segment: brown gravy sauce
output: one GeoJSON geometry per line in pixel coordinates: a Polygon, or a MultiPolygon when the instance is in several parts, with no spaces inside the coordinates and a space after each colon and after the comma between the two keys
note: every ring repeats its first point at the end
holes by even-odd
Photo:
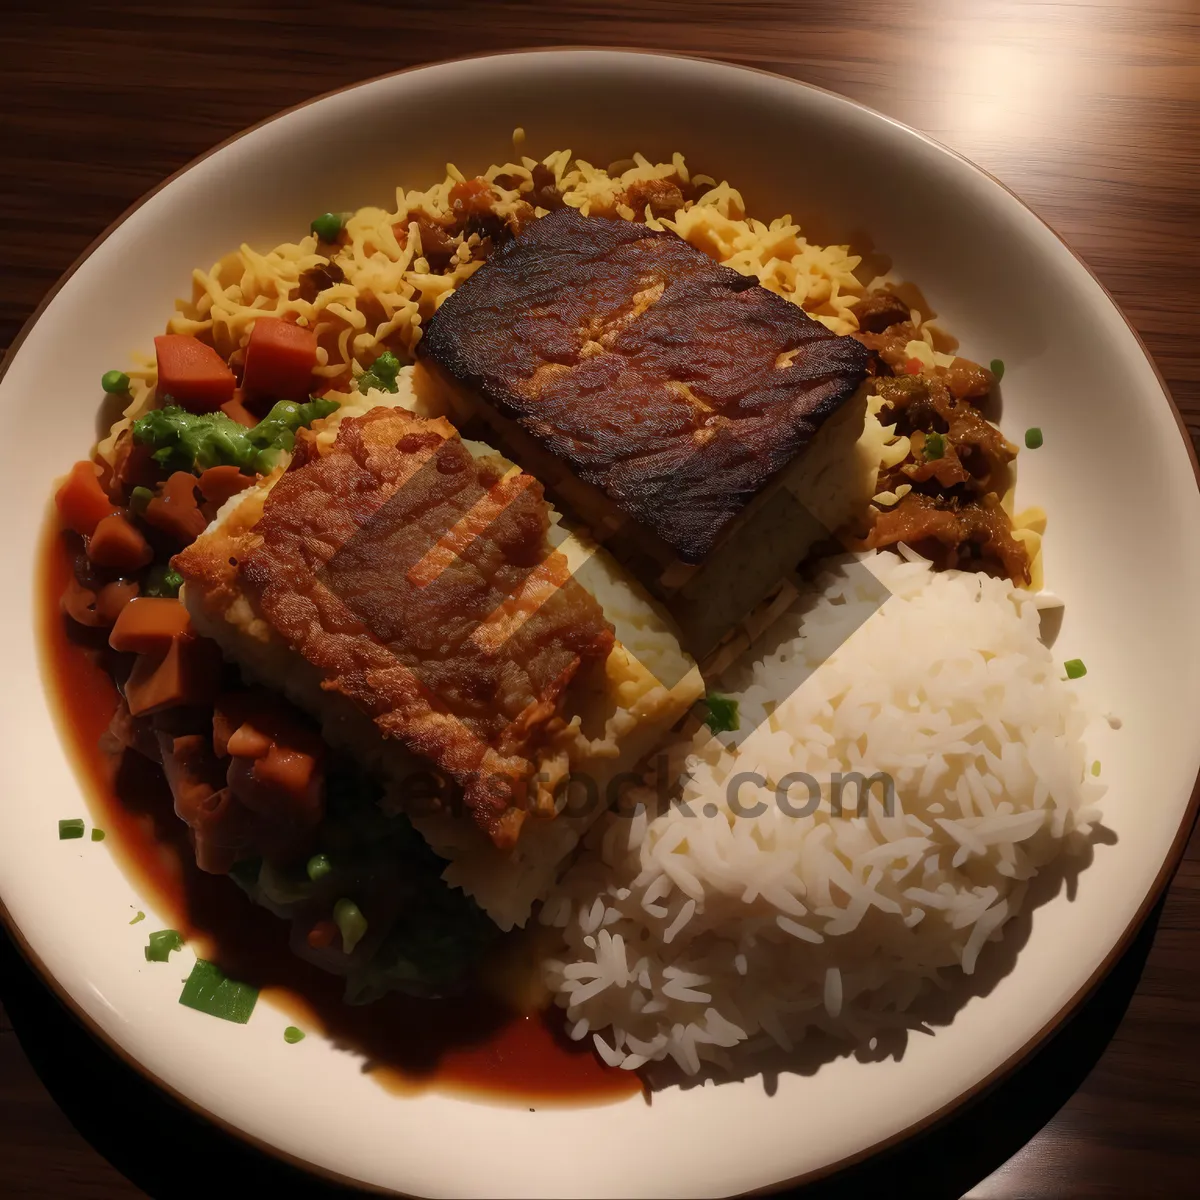
{"type": "MultiPolygon", "coordinates": [[[[309,1034],[319,1034],[363,1059],[363,1070],[387,1089],[410,1094],[432,1086],[517,1101],[596,1103],[625,1098],[642,1090],[637,1074],[604,1066],[589,1049],[567,1040],[558,1011],[523,1017],[480,995],[432,1001],[392,994],[369,1006],[350,1007],[342,1001],[342,981],[291,955],[286,924],[250,902],[231,880],[199,871],[191,854],[185,825],[174,815],[172,798],[159,767],[131,752],[117,760],[99,745],[118,702],[115,686],[102,665],[106,633],[80,627],[60,612],[59,598],[72,570],[68,544],[51,516],[43,539],[38,584],[40,637],[47,688],[58,711],[62,737],[87,793],[96,825],[107,833],[104,847],[116,856],[135,893],[129,912],[114,912],[113,920],[131,919],[139,898],[168,915],[198,953],[217,962],[228,975],[260,987],[263,996],[309,1034]]],[[[273,1020],[270,1009],[257,1010],[254,1021],[273,1020]]]]}

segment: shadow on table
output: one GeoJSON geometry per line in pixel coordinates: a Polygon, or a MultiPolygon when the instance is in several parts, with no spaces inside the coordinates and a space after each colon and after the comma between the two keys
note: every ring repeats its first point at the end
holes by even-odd
{"type": "MultiPolygon", "coordinates": [[[[81,1134],[125,1176],[153,1197],[285,1195],[292,1197],[348,1197],[368,1194],[317,1180],[214,1128],[157,1089],[90,1036],[41,983],[5,936],[0,935],[0,997],[24,1049],[44,1085],[81,1134]]],[[[1008,1160],[1046,1124],[1086,1078],[1118,1026],[1139,981],[1160,917],[1159,903],[1124,956],[1070,1021],[1017,1071],[930,1130],[820,1183],[786,1193],[795,1200],[839,1200],[878,1192],[919,1195],[930,1200],[957,1198],[1008,1160]]]]}

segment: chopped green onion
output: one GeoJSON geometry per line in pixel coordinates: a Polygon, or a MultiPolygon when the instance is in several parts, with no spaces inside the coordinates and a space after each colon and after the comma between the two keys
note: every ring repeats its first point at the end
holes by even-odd
{"type": "Polygon", "coordinates": [[[284,1032],[284,1040],[289,1044],[295,1044],[303,1040],[306,1036],[304,1032],[297,1027],[293,1026],[288,1026],[284,1032]]]}
{"type": "Polygon", "coordinates": [[[147,487],[139,485],[131,490],[129,498],[129,508],[137,515],[142,515],[154,496],[153,490],[147,487]]]}
{"type": "Polygon", "coordinates": [[[157,564],[149,569],[142,583],[140,594],[145,597],[164,598],[176,598],[183,583],[183,577],[167,564],[157,564]]]}
{"type": "Polygon", "coordinates": [[[708,710],[706,723],[712,733],[719,733],[737,731],[740,727],[738,700],[714,692],[707,695],[706,702],[708,710]]]}
{"type": "Polygon", "coordinates": [[[1025,444],[1028,449],[1035,449],[1040,448],[1043,444],[1043,435],[1042,430],[1038,427],[1030,427],[1025,434],[1025,444]]]}
{"type": "Polygon", "coordinates": [[[256,1004],[259,992],[257,988],[227,978],[215,964],[199,958],[185,983],[179,999],[180,1004],[211,1016],[241,1024],[248,1022],[256,1004]]]}
{"type": "Polygon", "coordinates": [[[1101,772],[1101,764],[1099,760],[1095,760],[1092,764],[1091,769],[1091,774],[1094,776],[1099,776],[1101,772]]]}
{"type": "Polygon", "coordinates": [[[1067,678],[1073,680],[1083,677],[1087,672],[1086,666],[1081,659],[1074,659],[1065,661],[1064,666],[1067,678]]]}
{"type": "Polygon", "coordinates": [[[139,910],[133,919],[130,920],[129,925],[135,925],[144,920],[146,915],[143,911],[139,910]]]}
{"type": "Polygon", "coordinates": [[[59,840],[71,840],[83,838],[85,830],[85,822],[81,819],[70,819],[58,821],[59,840]]]}
{"type": "Polygon", "coordinates": [[[184,943],[182,935],[174,929],[169,929],[154,932],[149,935],[149,943],[144,949],[146,961],[151,962],[167,962],[171,951],[181,949],[184,943]]]}
{"type": "Polygon", "coordinates": [[[93,828],[91,832],[91,841],[96,842],[100,842],[104,840],[106,835],[104,830],[97,828],[93,828]]]}
{"type": "Polygon", "coordinates": [[[398,391],[397,378],[402,365],[399,360],[391,351],[385,350],[358,379],[359,390],[364,393],[376,389],[394,393],[398,391]]]}
{"type": "Polygon", "coordinates": [[[367,931],[368,923],[356,904],[352,901],[342,898],[335,903],[333,914],[334,920],[341,934],[343,952],[348,955],[352,953],[367,931]]]}
{"type": "Polygon", "coordinates": [[[310,229],[322,242],[331,243],[335,241],[343,228],[343,218],[338,214],[327,212],[317,217],[311,222],[310,229]]]}
{"type": "Polygon", "coordinates": [[[103,391],[110,394],[118,394],[127,392],[130,385],[130,379],[128,375],[118,370],[109,370],[102,375],[101,384],[103,391]]]}
{"type": "Polygon", "coordinates": [[[311,857],[306,864],[306,873],[311,881],[316,882],[330,873],[332,869],[332,865],[327,855],[320,853],[311,857]]]}
{"type": "Polygon", "coordinates": [[[926,461],[934,461],[942,458],[945,453],[945,440],[943,435],[935,430],[925,434],[923,454],[926,461]]]}
{"type": "Polygon", "coordinates": [[[1003,378],[1005,371],[1005,365],[1003,361],[997,358],[992,360],[990,364],[990,369],[998,382],[1003,378]]]}

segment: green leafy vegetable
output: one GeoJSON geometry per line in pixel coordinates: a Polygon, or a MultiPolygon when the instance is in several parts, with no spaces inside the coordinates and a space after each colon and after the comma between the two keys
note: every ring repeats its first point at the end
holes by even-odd
{"type": "Polygon", "coordinates": [[[184,944],[184,940],[181,934],[173,928],[150,933],[148,945],[144,949],[146,961],[151,962],[167,962],[172,951],[181,949],[184,944]]]}
{"type": "Polygon", "coordinates": [[[1037,427],[1030,427],[1025,434],[1025,444],[1028,449],[1037,449],[1043,445],[1043,434],[1041,429],[1037,427]]]}
{"type": "Polygon", "coordinates": [[[397,379],[401,366],[399,359],[390,351],[385,351],[375,359],[370,368],[361,375],[358,380],[359,390],[364,393],[376,389],[394,393],[398,391],[397,379]]]}
{"type": "Polygon", "coordinates": [[[335,241],[343,228],[343,218],[338,214],[327,212],[314,219],[310,225],[311,232],[324,242],[331,243],[335,241]]]}
{"type": "Polygon", "coordinates": [[[295,1044],[303,1040],[306,1036],[304,1032],[297,1027],[293,1026],[288,1026],[284,1032],[284,1040],[289,1044],[295,1044]]]}
{"type": "Polygon", "coordinates": [[[712,733],[719,733],[737,731],[740,727],[738,700],[714,692],[708,694],[706,700],[708,711],[706,723],[712,733]]]}
{"type": "Polygon", "coordinates": [[[83,838],[85,830],[85,822],[81,819],[59,820],[58,824],[59,840],[71,840],[83,838]]]}
{"type": "Polygon", "coordinates": [[[153,459],[166,469],[200,472],[214,466],[233,465],[245,473],[265,473],[274,468],[281,453],[288,452],[294,447],[295,432],[336,411],[338,402],[314,397],[307,402],[279,401],[254,428],[247,428],[220,412],[195,414],[174,405],[152,410],[133,422],[134,441],[153,448],[153,459]]]}
{"type": "Polygon", "coordinates": [[[328,856],[322,853],[311,856],[306,865],[306,873],[311,881],[316,882],[330,873],[332,869],[332,865],[328,856]]]}
{"type": "Polygon", "coordinates": [[[129,921],[129,925],[135,925],[144,920],[146,915],[143,911],[139,910],[134,917],[129,921]]]}
{"type": "Polygon", "coordinates": [[[926,434],[924,440],[924,457],[926,461],[934,461],[942,458],[945,453],[945,438],[940,432],[932,431],[926,434]]]}
{"type": "Polygon", "coordinates": [[[201,958],[196,963],[184,986],[179,999],[180,1004],[211,1016],[241,1024],[247,1023],[255,1007],[259,993],[257,988],[227,978],[218,966],[201,958]]]}
{"type": "Polygon", "coordinates": [[[140,594],[145,597],[166,598],[176,598],[183,583],[182,576],[167,564],[156,564],[149,569],[141,586],[140,594]]]}
{"type": "Polygon", "coordinates": [[[1086,666],[1081,659],[1074,659],[1065,661],[1064,666],[1067,678],[1073,680],[1083,677],[1087,672],[1086,666]]]}
{"type": "Polygon", "coordinates": [[[93,828],[91,832],[91,842],[100,842],[105,839],[106,835],[104,830],[97,828],[93,828]]]}
{"type": "Polygon", "coordinates": [[[128,391],[130,384],[130,379],[128,375],[117,370],[109,370],[102,375],[101,384],[103,390],[110,394],[120,394],[128,391]]]}
{"type": "Polygon", "coordinates": [[[344,898],[338,900],[334,906],[333,919],[341,934],[343,952],[348,955],[352,953],[367,931],[368,923],[356,904],[350,900],[344,898]]]}
{"type": "Polygon", "coordinates": [[[1005,371],[1005,365],[1003,361],[997,358],[992,360],[990,364],[990,369],[998,382],[1003,378],[1005,371]]]}

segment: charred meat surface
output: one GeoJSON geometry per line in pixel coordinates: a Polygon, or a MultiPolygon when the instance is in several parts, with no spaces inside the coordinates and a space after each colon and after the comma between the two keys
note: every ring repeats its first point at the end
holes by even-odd
{"type": "Polygon", "coordinates": [[[475,459],[446,421],[420,419],[404,410],[381,408],[342,423],[335,445],[321,456],[303,441],[290,470],[272,487],[258,522],[239,538],[203,539],[173,560],[186,581],[209,596],[245,594],[275,634],[321,672],[323,688],[344,695],[372,719],[380,732],[430,760],[462,785],[466,809],[499,846],[512,845],[523,821],[536,750],[560,728],[559,704],[565,687],[582,668],[605,661],[614,643],[613,631],[593,598],[571,579],[566,560],[547,545],[549,512],[538,483],[495,458],[475,459]]]}
{"type": "Polygon", "coordinates": [[[810,441],[825,420],[852,394],[866,374],[868,353],[854,338],[837,336],[794,305],[733,270],[719,265],[675,235],[632,222],[586,217],[566,207],[534,222],[503,247],[442,305],[426,329],[418,350],[427,360],[532,436],[584,480],[602,489],[619,510],[662,539],[684,562],[701,562],[726,526],[810,441]]]}

